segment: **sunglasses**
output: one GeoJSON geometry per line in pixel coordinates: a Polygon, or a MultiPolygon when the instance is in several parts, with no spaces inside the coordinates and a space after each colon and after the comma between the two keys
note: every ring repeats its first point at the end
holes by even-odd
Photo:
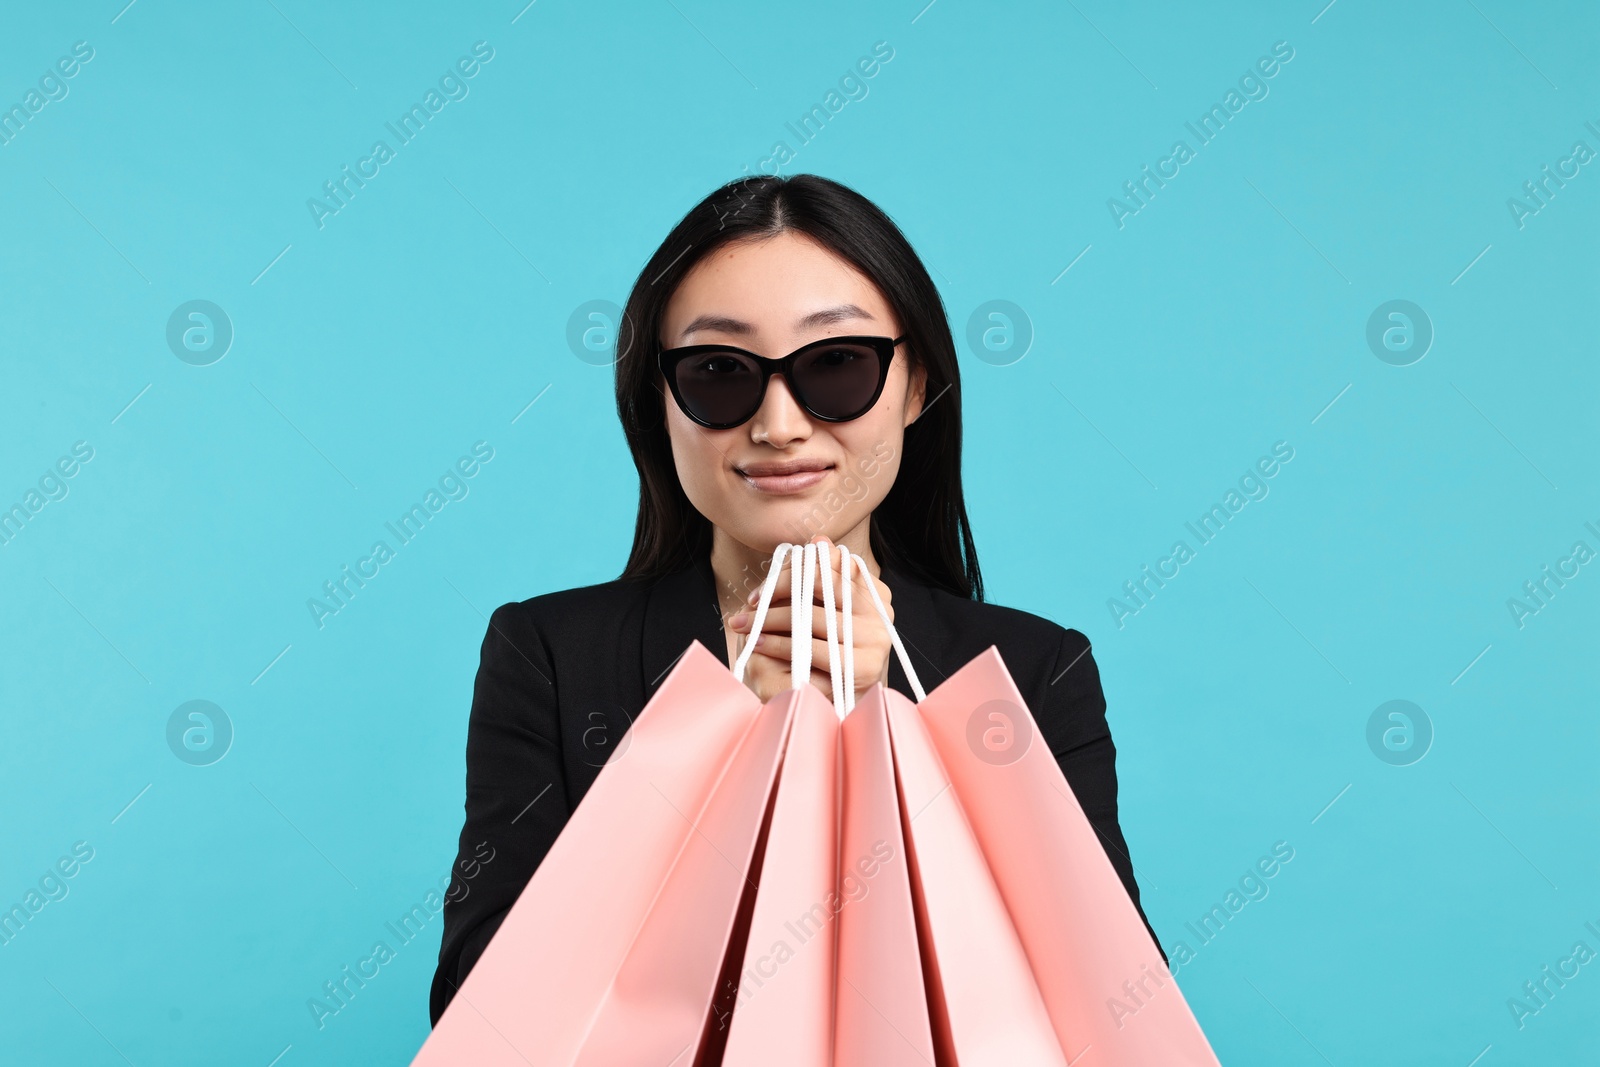
{"type": "Polygon", "coordinates": [[[907,339],[907,335],[895,339],[879,336],[843,336],[814,341],[781,358],[769,358],[726,344],[693,345],[659,351],[658,364],[678,405],[691,420],[712,429],[730,429],[750,420],[761,407],[770,376],[780,373],[797,402],[811,417],[830,422],[846,422],[867,413],[880,397],[896,347],[907,339]]]}

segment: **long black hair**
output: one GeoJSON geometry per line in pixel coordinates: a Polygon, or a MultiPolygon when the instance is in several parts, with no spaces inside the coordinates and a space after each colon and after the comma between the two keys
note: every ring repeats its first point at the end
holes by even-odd
{"type": "Polygon", "coordinates": [[[867,198],[841,184],[815,175],[800,174],[789,177],[762,176],[738,179],[719,188],[686,213],[646,264],[629,296],[617,333],[616,396],[618,411],[640,479],[640,496],[633,547],[621,579],[651,579],[678,570],[711,551],[711,523],[690,503],[677,476],[666,423],[664,387],[655,362],[664,310],[676,288],[697,262],[737,240],[769,238],[790,230],[808,236],[849,263],[877,285],[909,336],[901,351],[926,373],[923,413],[906,429],[900,467],[895,482],[869,520],[873,555],[903,573],[967,599],[983,600],[982,579],[964,502],[961,477],[961,393],[956,354],[942,299],[923,264],[895,223],[867,198]]]}

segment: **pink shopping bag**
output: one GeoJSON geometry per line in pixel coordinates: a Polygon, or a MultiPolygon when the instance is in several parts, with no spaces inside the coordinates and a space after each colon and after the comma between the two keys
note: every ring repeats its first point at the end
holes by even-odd
{"type": "Polygon", "coordinates": [[[883,700],[871,699],[855,705],[840,727],[842,766],[841,887],[848,902],[839,915],[835,1003],[836,1025],[834,1056],[835,1067],[927,1067],[935,1061],[925,976],[920,951],[886,709],[883,700]]]}
{"type": "MultiPolygon", "coordinates": [[[[723,1067],[890,1067],[933,1064],[933,1049],[887,725],[881,702],[846,711],[854,690],[850,671],[842,672],[830,561],[818,568],[816,546],[805,546],[794,631],[809,632],[814,581],[820,572],[834,704],[831,708],[814,687],[805,685],[798,698],[763,853],[723,1067]]],[[[810,674],[809,650],[797,649],[792,678],[810,674]]],[[[848,618],[849,583],[843,590],[848,618]]]]}
{"type": "Polygon", "coordinates": [[[730,1067],[926,1067],[936,1061],[884,701],[860,703],[841,723],[818,693],[809,687],[798,699],[763,851],[747,943],[737,978],[737,995],[728,1010],[731,1031],[721,1064],[730,1067]]]}
{"type": "Polygon", "coordinates": [[[1217,1060],[1055,760],[1044,744],[1024,744],[996,753],[991,738],[1036,739],[1038,730],[996,648],[992,646],[933,691],[925,694],[893,624],[870,581],[869,592],[919,702],[875,686],[862,703],[883,703],[888,715],[936,1044],[941,1060],[962,1064],[1079,1062],[1118,1067],[1215,1067],[1217,1060]]]}
{"type": "Polygon", "coordinates": [[[748,873],[773,790],[784,738],[791,726],[796,695],[792,690],[767,703],[704,810],[694,821],[694,829],[649,912],[588,1031],[581,1053],[573,1062],[580,1067],[612,1067],[619,1064],[664,1063],[671,1067],[695,1063],[708,1036],[708,1021],[739,905],[749,881],[748,873]]]}
{"type": "Polygon", "coordinates": [[[826,1067],[830,1061],[837,916],[842,899],[838,893],[837,758],[839,723],[834,709],[813,685],[793,692],[794,712],[764,844],[751,916],[731,1009],[716,1024],[730,1027],[721,1063],[726,1067],[826,1067]]]}
{"type": "Polygon", "coordinates": [[[968,1067],[1008,1067],[1019,1064],[1065,1067],[1072,1057],[1063,1053],[1025,951],[961,805],[954,793],[916,705],[897,692],[876,686],[863,697],[862,704],[884,703],[896,768],[902,823],[907,841],[912,887],[930,995],[934,1043],[941,1062],[968,1067]]]}
{"type": "MultiPolygon", "coordinates": [[[[546,1065],[580,1067],[640,1063],[676,1067],[720,1061],[728,1035],[712,1028],[719,991],[754,922],[764,937],[794,896],[809,897],[832,881],[836,815],[830,806],[821,816],[822,835],[811,832],[806,808],[835,798],[830,750],[836,748],[837,720],[809,683],[811,646],[797,641],[789,689],[763,705],[741,679],[779,576],[776,565],[764,586],[749,644],[733,671],[694,641],[624,736],[412,1063],[413,1067],[546,1065]],[[781,848],[766,907],[755,911],[755,878],[781,798],[781,848]],[[796,770],[780,797],[775,785],[788,748],[796,770]]],[[[828,1042],[814,1037],[820,1012],[823,1034],[831,1011],[831,930],[805,964],[785,975],[785,995],[771,997],[762,1007],[783,1005],[790,1036],[808,1034],[824,1056],[828,1042]]],[[[795,603],[800,604],[801,567],[791,571],[795,603]]]]}
{"type": "Polygon", "coordinates": [[[416,1067],[511,1067],[638,1062],[683,1067],[697,1058],[718,974],[774,781],[793,702],[789,693],[764,705],[711,653],[694,641],[645,707],[590,788],[412,1063],[416,1067]]]}
{"type": "Polygon", "coordinates": [[[997,649],[992,646],[948,678],[916,706],[951,786],[948,792],[964,813],[1026,954],[1062,1048],[1075,1058],[1084,1048],[1093,1050],[1083,1063],[1116,1067],[1214,1067],[1219,1063],[1054,757],[1044,743],[997,649]],[[1011,740],[1014,751],[986,743],[985,734],[997,741],[1011,740]]]}

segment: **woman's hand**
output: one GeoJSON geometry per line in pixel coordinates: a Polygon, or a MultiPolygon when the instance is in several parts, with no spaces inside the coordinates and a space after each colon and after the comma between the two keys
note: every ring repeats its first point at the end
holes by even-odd
{"type": "MultiPolygon", "coordinates": [[[[786,557],[759,638],[747,666],[745,683],[765,702],[790,687],[793,643],[790,566],[795,556],[789,552],[786,557]]],[[[889,586],[869,574],[857,559],[852,566],[852,638],[854,649],[854,686],[857,698],[877,682],[887,683],[891,642],[863,582],[873,582],[892,622],[893,614],[889,586]]],[[[811,682],[832,700],[827,644],[826,617],[823,610],[823,573],[819,566],[813,591],[811,682]]],[[[843,641],[841,557],[827,538],[819,536],[812,539],[818,546],[818,562],[831,561],[837,640],[843,641]]],[[[729,630],[742,635],[749,633],[760,591],[758,587],[742,611],[727,622],[729,630]]]]}

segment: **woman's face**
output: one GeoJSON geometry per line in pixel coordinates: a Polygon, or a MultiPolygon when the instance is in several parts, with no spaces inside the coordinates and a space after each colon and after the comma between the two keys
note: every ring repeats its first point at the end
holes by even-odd
{"type": "MultiPolygon", "coordinates": [[[[836,542],[868,518],[891,488],[900,465],[904,430],[922,411],[925,375],[908,370],[909,354],[904,342],[895,351],[881,397],[865,415],[843,424],[813,419],[799,406],[781,375],[770,377],[761,408],[748,422],[728,430],[709,430],[684,415],[658,373],[677,474],[692,505],[719,529],[750,549],[769,554],[779,542],[802,543],[821,533],[836,542]]],[[[736,241],[698,263],[680,284],[664,311],[661,344],[668,347],[724,342],[774,359],[813,341],[841,335],[900,336],[903,327],[876,286],[847,262],[803,234],[786,232],[769,239],[736,241]]]]}

